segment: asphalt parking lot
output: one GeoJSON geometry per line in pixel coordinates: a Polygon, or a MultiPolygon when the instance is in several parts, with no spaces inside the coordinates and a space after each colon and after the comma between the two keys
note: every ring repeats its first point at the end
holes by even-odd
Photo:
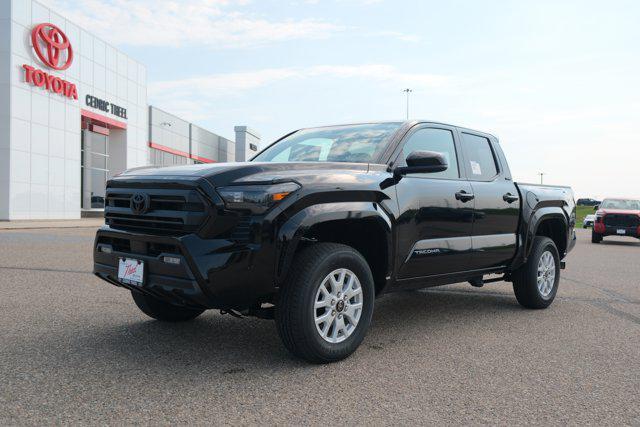
{"type": "Polygon", "coordinates": [[[0,424],[106,423],[327,424],[489,423],[510,424],[640,424],[640,240],[612,238],[597,246],[590,243],[588,233],[580,229],[578,245],[568,258],[557,300],[548,310],[534,311],[519,308],[509,284],[497,283],[478,289],[462,284],[424,291],[390,295],[376,301],[373,325],[362,347],[348,360],[327,366],[312,366],[291,358],[281,344],[272,321],[235,318],[212,311],[190,323],[169,325],[150,320],[137,310],[127,292],[102,282],[90,275],[93,228],[0,231],[0,424]]]}

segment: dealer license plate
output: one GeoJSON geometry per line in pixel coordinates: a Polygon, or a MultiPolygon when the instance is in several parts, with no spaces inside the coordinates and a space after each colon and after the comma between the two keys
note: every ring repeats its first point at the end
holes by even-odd
{"type": "Polygon", "coordinates": [[[617,234],[621,235],[625,235],[626,234],[626,230],[624,229],[617,229],[617,234]]]}
{"type": "Polygon", "coordinates": [[[118,278],[122,283],[132,285],[139,286],[143,284],[144,278],[144,262],[142,261],[126,258],[128,259],[122,259],[122,257],[119,261],[118,278]]]}

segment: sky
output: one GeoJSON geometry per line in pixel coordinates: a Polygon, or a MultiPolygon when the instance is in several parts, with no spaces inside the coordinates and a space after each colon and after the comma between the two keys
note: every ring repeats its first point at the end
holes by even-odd
{"type": "Polygon", "coordinates": [[[444,122],[488,132],[499,138],[517,182],[540,182],[539,172],[544,172],[544,184],[572,185],[577,197],[640,196],[640,2],[635,0],[526,1],[458,0],[446,1],[358,0],[46,0],[67,17],[100,36],[147,66],[149,102],[233,140],[233,126],[246,124],[261,133],[263,146],[292,130],[304,127],[360,121],[405,119],[407,113],[404,89],[410,87],[409,118],[444,122]]]}

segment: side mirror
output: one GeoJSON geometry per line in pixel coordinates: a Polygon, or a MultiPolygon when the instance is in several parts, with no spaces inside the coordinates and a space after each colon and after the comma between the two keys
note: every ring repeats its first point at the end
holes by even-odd
{"type": "Polygon", "coordinates": [[[442,153],[427,151],[412,151],[406,159],[407,166],[394,169],[394,174],[399,176],[414,173],[432,173],[444,171],[448,169],[448,164],[446,159],[442,153]]]}
{"type": "Polygon", "coordinates": [[[600,205],[595,205],[593,208],[594,211],[597,211],[598,210],[600,205]]]}

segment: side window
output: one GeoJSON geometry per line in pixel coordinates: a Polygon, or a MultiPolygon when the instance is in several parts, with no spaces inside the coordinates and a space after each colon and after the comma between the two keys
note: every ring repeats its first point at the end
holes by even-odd
{"type": "Polygon", "coordinates": [[[467,167],[467,175],[469,180],[486,181],[490,180],[498,174],[498,170],[495,157],[488,138],[466,133],[462,133],[463,144],[466,156],[467,167]]]}
{"type": "Polygon", "coordinates": [[[448,169],[444,171],[440,172],[424,174],[419,174],[415,175],[433,178],[440,178],[455,179],[459,178],[459,174],[458,163],[453,135],[451,131],[445,129],[429,128],[425,128],[417,131],[406,141],[401,154],[401,160],[402,164],[406,165],[406,158],[414,151],[433,151],[443,154],[448,163],[448,169]]]}

